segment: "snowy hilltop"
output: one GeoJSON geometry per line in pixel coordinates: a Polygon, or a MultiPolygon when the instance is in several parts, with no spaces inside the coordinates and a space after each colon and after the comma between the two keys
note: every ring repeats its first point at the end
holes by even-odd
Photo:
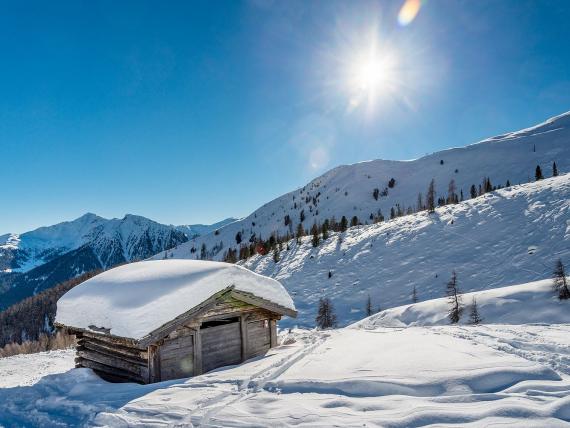
{"type": "MultiPolygon", "coordinates": [[[[335,218],[338,222],[343,215],[350,221],[354,216],[360,224],[370,224],[382,217],[389,218],[392,210],[397,214],[415,211],[420,203],[417,196],[421,193],[423,198],[430,182],[434,178],[436,198],[447,197],[452,179],[457,198],[470,199],[473,185],[476,192],[484,180],[488,178],[492,187],[525,183],[535,180],[535,168],[539,165],[545,177],[551,176],[554,162],[561,173],[570,171],[570,112],[553,118],[534,127],[490,138],[469,146],[441,151],[412,161],[398,161],[376,160],[341,166],[333,169],[302,187],[265,204],[245,218],[191,240],[168,252],[168,257],[183,258],[203,258],[222,260],[230,248],[238,251],[244,245],[269,239],[271,235],[283,237],[295,235],[300,225],[305,231],[309,231],[314,223],[321,224],[327,219],[335,218]]],[[[160,253],[156,258],[165,257],[160,253]]]]}

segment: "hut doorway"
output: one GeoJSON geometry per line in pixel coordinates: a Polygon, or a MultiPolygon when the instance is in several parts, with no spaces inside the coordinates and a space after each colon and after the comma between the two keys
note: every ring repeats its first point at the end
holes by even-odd
{"type": "Polygon", "coordinates": [[[202,350],[202,356],[203,372],[207,372],[216,368],[229,365],[239,364],[242,360],[242,342],[239,316],[238,317],[206,322],[202,324],[200,331],[202,350]]]}

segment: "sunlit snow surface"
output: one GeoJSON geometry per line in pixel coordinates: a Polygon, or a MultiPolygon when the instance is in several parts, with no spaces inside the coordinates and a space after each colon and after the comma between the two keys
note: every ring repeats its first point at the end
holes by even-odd
{"type": "MultiPolygon", "coordinates": [[[[550,427],[567,426],[570,419],[570,324],[556,324],[568,303],[551,299],[545,282],[482,292],[477,295],[482,315],[490,323],[506,318],[516,302],[534,314],[534,324],[487,324],[479,326],[426,325],[442,321],[435,314],[443,311],[438,300],[421,303],[411,312],[410,306],[392,309],[344,329],[325,331],[294,330],[280,333],[283,344],[267,354],[238,366],[222,368],[198,377],[146,385],[106,383],[87,369],[73,369],[73,352],[63,351],[0,359],[0,423],[9,426],[203,426],[208,427],[353,426],[403,427],[426,426],[517,426],[550,427]],[[400,327],[386,327],[389,321],[400,327]],[[488,294],[496,293],[493,301],[488,294]],[[408,326],[421,323],[427,326],[408,326]]],[[[525,311],[521,310],[510,321],[523,321],[525,311]]]]}

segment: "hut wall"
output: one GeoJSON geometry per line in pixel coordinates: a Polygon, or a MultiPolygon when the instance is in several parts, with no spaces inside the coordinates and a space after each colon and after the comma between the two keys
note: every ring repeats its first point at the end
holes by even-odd
{"type": "Polygon", "coordinates": [[[76,334],[78,341],[77,348],[76,367],[81,367],[90,368],[97,372],[103,378],[114,381],[128,381],[141,383],[145,383],[149,382],[148,358],[148,351],[134,346],[134,342],[124,339],[82,332],[76,334]]]}

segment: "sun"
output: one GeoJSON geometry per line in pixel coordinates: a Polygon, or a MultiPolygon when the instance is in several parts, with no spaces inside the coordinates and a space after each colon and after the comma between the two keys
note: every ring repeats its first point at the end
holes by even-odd
{"type": "Polygon", "coordinates": [[[365,104],[370,107],[377,103],[381,98],[389,93],[391,89],[391,82],[393,82],[395,77],[395,60],[393,56],[373,49],[362,54],[353,56],[350,62],[347,83],[348,89],[350,93],[350,104],[353,108],[365,104]]]}

